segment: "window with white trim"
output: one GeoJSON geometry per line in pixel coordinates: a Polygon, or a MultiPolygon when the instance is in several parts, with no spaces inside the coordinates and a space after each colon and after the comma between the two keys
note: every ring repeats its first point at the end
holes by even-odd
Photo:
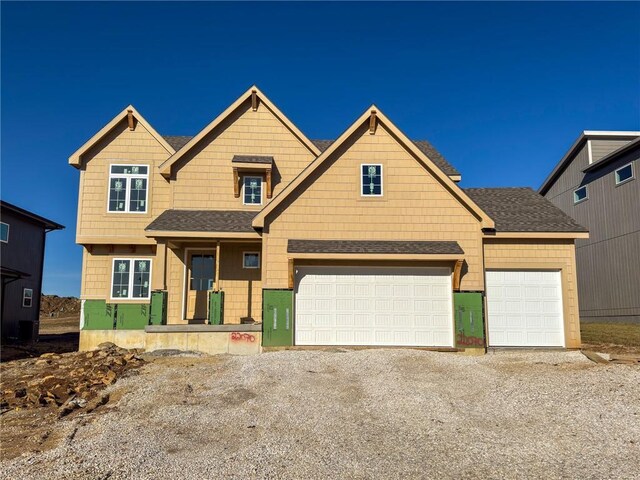
{"type": "Polygon", "coordinates": [[[0,222],[0,241],[4,243],[8,243],[9,235],[9,224],[2,222],[0,222]]]}
{"type": "Polygon", "coordinates": [[[148,184],[148,171],[149,167],[146,165],[110,165],[109,186],[108,212],[147,213],[148,184]]]}
{"type": "Polygon", "coordinates": [[[260,256],[259,252],[243,252],[243,269],[256,269],[260,268],[260,256]]]}
{"type": "Polygon", "coordinates": [[[151,259],[116,259],[113,260],[113,269],[111,287],[111,299],[150,299],[151,259]]]}
{"type": "Polygon", "coordinates": [[[33,303],[33,290],[29,288],[23,288],[23,291],[22,306],[27,308],[31,308],[33,303]]]}
{"type": "Polygon", "coordinates": [[[246,205],[262,205],[262,176],[243,176],[243,203],[246,205]]]}
{"type": "Polygon", "coordinates": [[[574,191],[574,204],[580,203],[588,198],[588,194],[587,187],[586,185],[579,188],[574,191]]]}
{"type": "Polygon", "coordinates": [[[383,196],[382,177],[382,165],[378,164],[363,164],[361,167],[361,196],[383,196]]]}
{"type": "Polygon", "coordinates": [[[615,177],[616,185],[619,185],[628,181],[632,180],[634,177],[633,165],[634,164],[630,163],[620,168],[615,171],[615,177]]]}

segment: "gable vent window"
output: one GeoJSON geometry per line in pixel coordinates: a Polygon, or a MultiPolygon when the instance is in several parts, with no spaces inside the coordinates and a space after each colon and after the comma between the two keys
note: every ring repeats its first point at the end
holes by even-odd
{"type": "Polygon", "coordinates": [[[243,201],[245,205],[262,205],[262,177],[256,176],[244,176],[243,179],[243,201]]]}
{"type": "Polygon", "coordinates": [[[382,165],[378,164],[363,164],[361,167],[361,196],[382,196],[383,192],[382,183],[382,165]]]}
{"type": "Polygon", "coordinates": [[[631,180],[634,178],[633,165],[630,163],[616,170],[615,172],[616,186],[626,182],[631,180]]]}
{"type": "Polygon", "coordinates": [[[579,188],[574,191],[574,204],[580,203],[588,198],[587,186],[584,186],[579,188]]]}
{"type": "Polygon", "coordinates": [[[146,213],[148,204],[147,200],[148,194],[148,166],[142,165],[111,165],[110,169],[109,184],[108,212],[146,213]]]}

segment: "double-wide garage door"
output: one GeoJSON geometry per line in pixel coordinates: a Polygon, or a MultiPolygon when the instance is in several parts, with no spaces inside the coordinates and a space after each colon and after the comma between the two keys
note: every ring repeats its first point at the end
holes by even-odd
{"type": "Polygon", "coordinates": [[[451,271],[447,268],[344,267],[310,266],[296,268],[295,312],[295,344],[300,345],[376,345],[399,346],[453,346],[453,327],[451,271]]]}
{"type": "Polygon", "coordinates": [[[560,271],[486,271],[486,289],[488,316],[488,345],[495,347],[564,347],[564,333],[561,276],[560,271]]]}

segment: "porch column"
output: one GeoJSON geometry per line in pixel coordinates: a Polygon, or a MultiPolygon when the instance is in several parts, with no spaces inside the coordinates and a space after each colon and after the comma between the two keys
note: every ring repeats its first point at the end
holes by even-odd
{"type": "Polygon", "coordinates": [[[217,241],[216,244],[215,268],[214,289],[214,291],[220,291],[219,284],[220,261],[220,252],[221,250],[220,245],[220,241],[217,241]]]}
{"type": "Polygon", "coordinates": [[[166,240],[159,239],[157,244],[155,261],[153,266],[152,283],[152,290],[167,290],[166,281],[166,270],[167,248],[166,240]]]}

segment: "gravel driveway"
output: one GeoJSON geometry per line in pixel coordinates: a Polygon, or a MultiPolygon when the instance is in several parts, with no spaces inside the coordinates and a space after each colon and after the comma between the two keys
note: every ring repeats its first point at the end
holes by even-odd
{"type": "Polygon", "coordinates": [[[112,389],[128,392],[108,411],[61,422],[63,438],[55,449],[0,463],[0,478],[105,478],[192,479],[237,478],[610,478],[629,479],[640,477],[640,369],[634,366],[593,364],[577,352],[511,352],[472,357],[412,350],[333,350],[317,351],[287,351],[248,357],[161,358],[145,366],[140,375],[119,381],[112,389]]]}

